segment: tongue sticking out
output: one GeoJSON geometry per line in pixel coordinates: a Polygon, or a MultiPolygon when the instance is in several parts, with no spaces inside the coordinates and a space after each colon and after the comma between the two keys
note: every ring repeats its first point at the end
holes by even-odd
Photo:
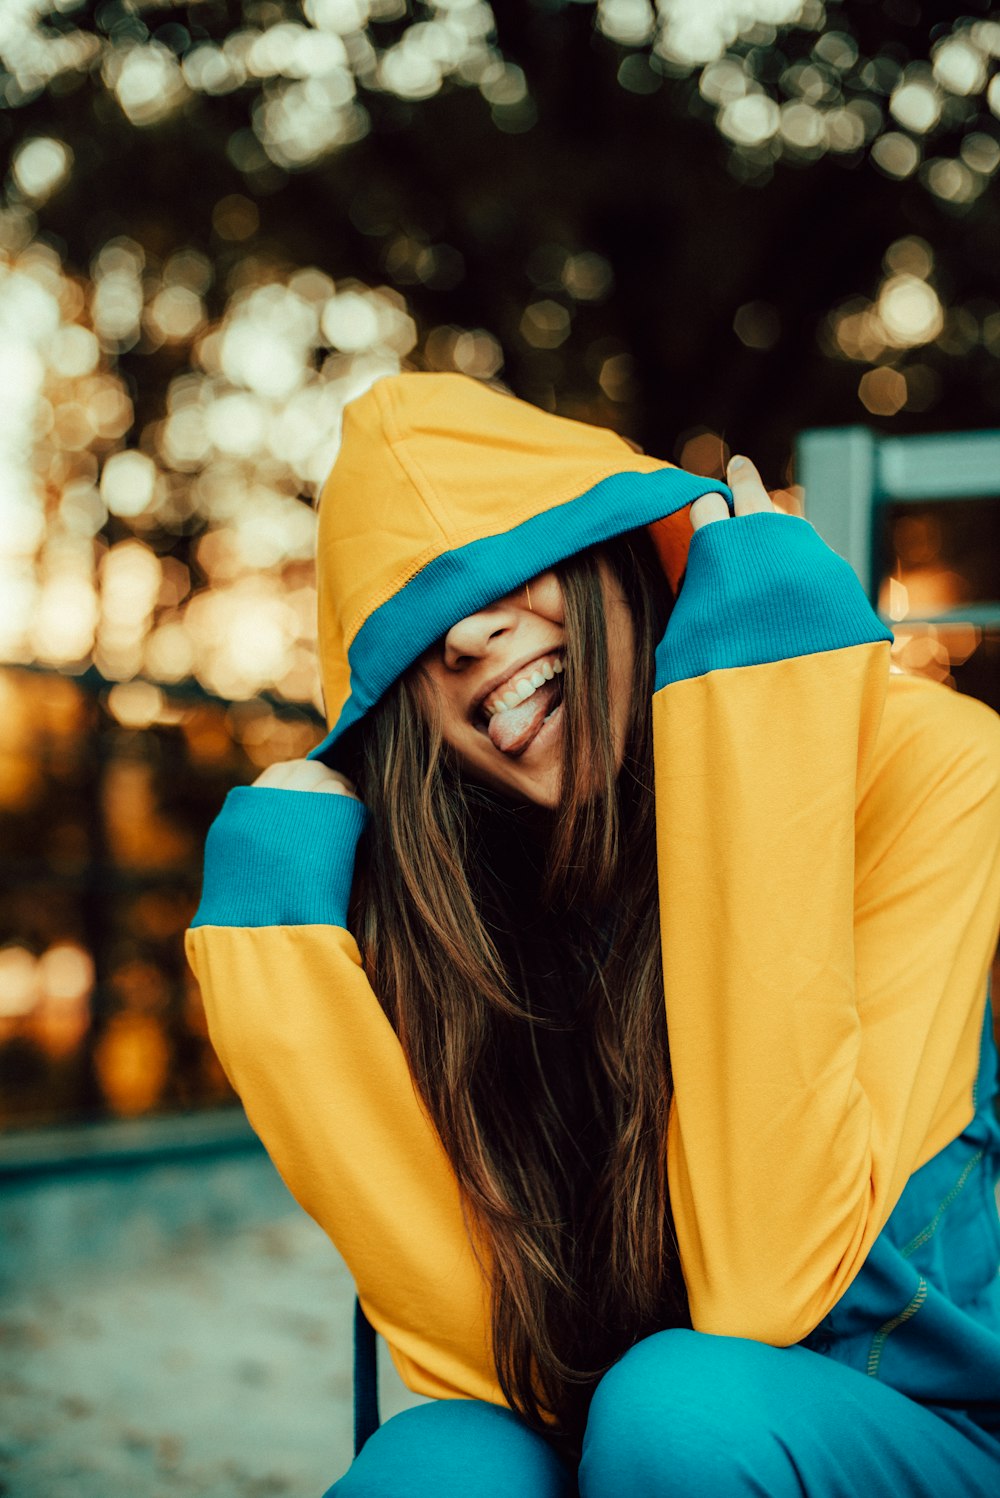
{"type": "Polygon", "coordinates": [[[557,677],[535,690],[534,694],[516,707],[496,713],[489,721],[488,730],[490,739],[496,748],[505,754],[516,755],[523,751],[535,736],[541,726],[543,720],[558,704],[562,696],[562,680],[557,677]]]}

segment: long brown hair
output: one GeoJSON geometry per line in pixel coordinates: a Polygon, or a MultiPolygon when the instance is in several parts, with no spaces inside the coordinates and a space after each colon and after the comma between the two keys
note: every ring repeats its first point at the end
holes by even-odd
{"type": "Polygon", "coordinates": [[[578,1457],[590,1399],[601,1374],[635,1341],[664,1326],[690,1325],[666,1184],[665,1145],[671,1083],[660,952],[651,727],[655,650],[674,600],[647,532],[641,528],[574,554],[556,567],[565,600],[564,728],[561,803],[554,809],[515,802],[467,779],[442,734],[436,701],[421,690],[420,662],[403,674],[345,743],[345,767],[373,815],[359,846],[349,917],[367,974],[403,1046],[414,1080],[457,1175],[465,1207],[490,1255],[493,1354],[506,1401],[573,1459],[578,1457]],[[633,616],[635,662],[623,763],[618,773],[608,712],[608,651],[599,557],[620,580],[633,616]]]}

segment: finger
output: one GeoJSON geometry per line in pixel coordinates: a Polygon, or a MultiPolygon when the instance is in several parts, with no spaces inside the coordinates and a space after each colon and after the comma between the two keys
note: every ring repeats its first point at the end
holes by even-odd
{"type": "Polygon", "coordinates": [[[333,790],[351,793],[346,778],[319,761],[300,760],[289,762],[292,773],[289,783],[292,788],[317,792],[333,790]]]}
{"type": "Polygon", "coordinates": [[[285,765],[279,762],[266,767],[251,784],[256,787],[265,786],[274,788],[280,786],[285,773],[285,765]]]}
{"type": "Polygon", "coordinates": [[[257,786],[298,790],[318,790],[324,781],[334,774],[325,765],[305,759],[296,759],[289,761],[278,762],[265,768],[253,784],[257,786]]]}
{"type": "Polygon", "coordinates": [[[354,799],[359,799],[354,791],[345,784],[337,780],[331,779],[318,784],[311,788],[316,792],[337,794],[351,797],[354,799]]]}
{"type": "Polygon", "coordinates": [[[697,530],[706,524],[730,518],[730,514],[726,499],[723,495],[715,492],[702,496],[690,505],[689,514],[693,529],[697,530]]]}
{"type": "Polygon", "coordinates": [[[320,766],[317,762],[309,761],[310,765],[315,765],[324,771],[322,782],[317,788],[325,790],[334,790],[345,791],[349,794],[357,795],[356,785],[344,774],[324,765],[320,766]]]}
{"type": "Polygon", "coordinates": [[[734,502],[734,511],[736,516],[749,513],[772,511],[776,508],[764,486],[759,473],[752,461],[743,455],[735,455],[730,461],[727,468],[727,480],[733,492],[734,502]]]}

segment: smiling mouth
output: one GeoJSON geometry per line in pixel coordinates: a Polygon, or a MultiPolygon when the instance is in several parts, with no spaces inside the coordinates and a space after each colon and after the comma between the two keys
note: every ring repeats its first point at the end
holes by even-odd
{"type": "Polygon", "coordinates": [[[475,727],[490,741],[493,748],[507,759],[520,758],[538,738],[542,731],[557,715],[564,702],[564,679],[561,674],[516,707],[496,714],[487,722],[486,717],[476,718],[475,727]],[[533,701],[537,709],[529,716],[523,711],[533,701]],[[547,711],[539,712],[545,706],[547,711]]]}
{"type": "MultiPolygon", "coordinates": [[[[512,676],[498,687],[488,691],[469,716],[476,726],[482,725],[488,732],[490,721],[496,716],[497,708],[501,713],[512,705],[505,701],[508,694],[519,695],[516,684],[526,677],[530,682],[536,674],[546,679],[534,682],[535,690],[552,684],[553,680],[560,680],[564,667],[563,651],[560,647],[544,654],[516,669],[512,676]]],[[[518,708],[528,698],[522,698],[514,704],[518,708]]]]}

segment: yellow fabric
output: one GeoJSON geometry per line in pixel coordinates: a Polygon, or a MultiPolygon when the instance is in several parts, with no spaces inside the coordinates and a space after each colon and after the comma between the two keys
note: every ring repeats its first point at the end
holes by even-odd
{"type": "MultiPolygon", "coordinates": [[[[668,1132],[668,1175],[695,1328],[787,1345],[806,1335],[844,1293],[912,1171],[960,1132],[970,1119],[985,985],[1000,912],[1000,718],[982,703],[922,679],[887,673],[884,644],[725,672],[665,687],[654,700],[664,970],[676,1094],[668,1132]],[[817,759],[814,736],[820,723],[828,748],[817,759]],[[672,776],[671,762],[706,768],[672,776]]],[[[187,953],[201,984],[213,1045],[290,1191],[337,1245],[405,1384],[420,1395],[502,1400],[490,1357],[486,1287],[466,1235],[454,1176],[411,1083],[401,1048],[363,972],[353,936],[333,927],[205,928],[187,932],[187,953]]]]}
{"type": "Polygon", "coordinates": [[[369,1321],[385,1336],[402,1379],[417,1392],[438,1397],[466,1396],[501,1401],[488,1353],[486,1288],[464,1228],[457,1186],[448,1159],[415,1091],[401,1047],[364,974],[355,938],[340,928],[312,925],[252,929],[203,926],[187,932],[187,954],[201,985],[213,1045],[256,1130],[293,1195],[330,1236],[350,1268],[369,1321]]]}
{"type": "MultiPolygon", "coordinates": [[[[911,1174],[970,1121],[986,983],[1000,920],[1000,716],[978,701],[890,670],[887,640],[672,681],[654,695],[655,784],[663,966],[675,1091],[666,1141],[670,1187],[694,1327],[786,1346],[808,1334],[850,1285],[911,1174]]],[[[200,927],[187,932],[187,954],[201,985],[212,1040],[251,1120],[292,1193],[337,1245],[406,1385],[422,1395],[502,1400],[490,1354],[486,1279],[467,1236],[454,1175],[413,1087],[399,1043],[364,975],[354,937],[336,926],[200,927]]],[[[333,723],[348,692],[346,649],[362,621],[404,582],[415,554],[426,559],[475,536],[497,533],[615,472],[670,466],[634,453],[614,434],[566,421],[553,446],[553,417],[517,402],[520,439],[508,442],[509,464],[483,464],[499,398],[471,382],[411,390],[408,416],[399,389],[384,381],[348,409],[342,453],[320,504],[321,643],[328,716],[333,723]],[[433,404],[454,389],[451,424],[437,432],[433,404]],[[362,518],[351,504],[352,484],[373,504],[362,518]]],[[[691,532],[686,508],[652,531],[675,587],[691,532]]]]}
{"type": "Polygon", "coordinates": [[[912,1173],[970,1122],[987,978],[1000,916],[1000,717],[987,706],[930,681],[887,673],[888,643],[882,642],[677,682],[654,697],[658,848],[663,966],[675,1094],[668,1131],[668,1179],[695,1327],[787,1346],[807,1336],[851,1284],[912,1173]]]}

